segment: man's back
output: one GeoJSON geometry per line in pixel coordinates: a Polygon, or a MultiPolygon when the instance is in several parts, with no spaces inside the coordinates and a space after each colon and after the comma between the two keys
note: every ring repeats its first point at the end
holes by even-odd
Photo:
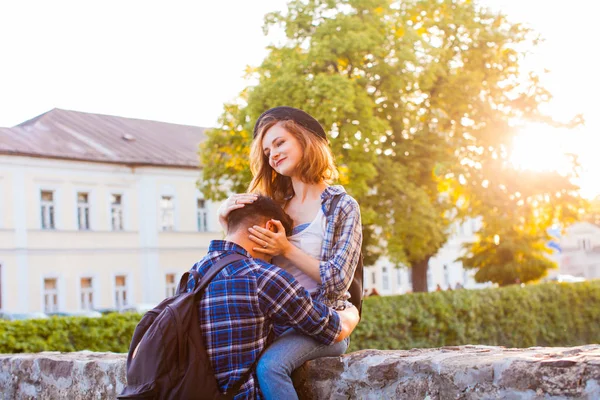
{"type": "MultiPolygon", "coordinates": [[[[199,320],[208,354],[221,390],[225,391],[239,380],[242,375],[251,368],[267,344],[268,335],[274,322],[292,325],[326,344],[332,344],[340,331],[339,316],[320,303],[311,303],[310,296],[290,275],[280,269],[261,260],[248,258],[231,264],[225,268],[212,280],[199,304],[199,320]]],[[[243,248],[231,242],[221,241],[213,241],[206,256],[193,267],[202,277],[214,263],[223,257],[234,252],[249,256],[243,248]]],[[[253,373],[250,379],[242,387],[236,399],[261,398],[253,373]]]]}

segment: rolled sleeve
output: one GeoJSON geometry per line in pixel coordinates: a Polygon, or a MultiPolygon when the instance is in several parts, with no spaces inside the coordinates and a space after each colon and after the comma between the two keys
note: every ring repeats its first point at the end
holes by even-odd
{"type": "Polygon", "coordinates": [[[359,204],[349,196],[345,196],[338,204],[339,212],[334,212],[333,227],[327,229],[333,229],[333,235],[329,235],[324,244],[326,246],[330,246],[331,250],[328,258],[320,262],[320,272],[321,284],[326,297],[331,298],[341,298],[349,288],[360,257],[362,241],[362,229],[359,204]]]}

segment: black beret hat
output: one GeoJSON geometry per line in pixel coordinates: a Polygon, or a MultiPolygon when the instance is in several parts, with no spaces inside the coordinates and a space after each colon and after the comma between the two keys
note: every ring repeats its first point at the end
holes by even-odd
{"type": "Polygon", "coordinates": [[[280,121],[291,120],[301,125],[322,139],[327,140],[327,135],[320,123],[313,117],[304,111],[296,108],[285,106],[272,108],[266,111],[258,118],[254,127],[253,137],[256,138],[261,125],[266,118],[280,121]]]}

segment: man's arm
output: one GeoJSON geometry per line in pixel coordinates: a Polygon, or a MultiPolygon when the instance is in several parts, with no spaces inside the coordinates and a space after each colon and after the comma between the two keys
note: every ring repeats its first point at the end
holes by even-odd
{"type": "Polygon", "coordinates": [[[347,338],[353,331],[356,327],[360,319],[358,310],[355,306],[350,306],[343,310],[335,310],[340,319],[341,330],[335,342],[339,342],[347,338]]]}
{"type": "Polygon", "coordinates": [[[293,327],[299,331],[314,338],[323,344],[330,345],[347,337],[356,324],[351,309],[346,312],[337,312],[318,302],[313,302],[308,292],[288,273],[267,263],[268,267],[261,268],[257,280],[257,291],[260,308],[266,318],[270,319],[273,323],[293,327]]]}

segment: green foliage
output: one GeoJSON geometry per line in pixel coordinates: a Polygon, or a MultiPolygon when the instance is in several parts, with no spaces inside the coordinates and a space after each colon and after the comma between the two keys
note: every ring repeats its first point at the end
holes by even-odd
{"type": "Polygon", "coordinates": [[[545,276],[548,270],[557,266],[547,257],[551,252],[547,245],[551,238],[547,231],[555,224],[568,225],[580,219],[580,210],[586,206],[586,202],[579,195],[578,188],[569,181],[569,177],[552,172],[515,171],[501,166],[497,160],[490,160],[483,163],[483,169],[489,168],[491,172],[485,186],[466,184],[464,190],[474,195],[462,204],[473,213],[484,216],[482,229],[478,233],[478,241],[465,244],[466,254],[461,260],[465,268],[477,269],[475,279],[479,282],[492,282],[504,285],[515,283],[517,279],[521,282],[535,281],[545,276]]]}
{"type": "Polygon", "coordinates": [[[70,317],[54,317],[47,319],[16,321],[8,321],[0,320],[0,353],[10,353],[52,351],[70,352],[83,350],[98,351],[127,352],[134,329],[140,319],[140,314],[111,314],[98,318],[70,317]]]}
{"type": "Polygon", "coordinates": [[[363,308],[363,319],[352,336],[350,351],[372,348],[381,349],[407,349],[471,344],[498,345],[509,347],[556,346],[572,346],[600,342],[600,330],[596,329],[600,322],[600,280],[573,284],[541,284],[522,287],[518,285],[497,289],[448,291],[423,294],[419,293],[390,297],[372,297],[365,300],[363,308]]]}
{"type": "MultiPolygon", "coordinates": [[[[600,323],[600,280],[572,284],[544,284],[521,287],[516,285],[500,289],[466,290],[411,294],[391,297],[373,297],[365,299],[362,320],[352,337],[350,351],[370,348],[383,349],[409,349],[471,344],[499,345],[511,347],[552,346],[572,346],[600,342],[600,332],[597,328],[600,323]]],[[[135,327],[141,318],[138,314],[112,314],[100,318],[56,317],[45,320],[13,321],[0,321],[0,353],[55,351],[67,352],[84,350],[99,351],[126,352],[135,327]]]]}
{"type": "MultiPolygon", "coordinates": [[[[380,254],[387,254],[394,263],[411,266],[419,272],[413,274],[414,291],[426,290],[426,270],[428,261],[446,242],[451,224],[463,215],[482,216],[491,223],[519,224],[518,216],[501,219],[504,211],[497,203],[484,203],[498,187],[506,186],[504,170],[510,169],[506,162],[515,130],[513,125],[524,119],[551,122],[538,111],[538,105],[551,97],[540,85],[537,75],[524,76],[521,70],[522,55],[536,45],[537,39],[530,30],[468,0],[410,0],[399,2],[384,0],[290,0],[286,12],[268,14],[265,19],[265,32],[276,26],[283,27],[287,41],[272,48],[262,64],[248,73],[258,84],[242,91],[238,104],[225,106],[220,127],[210,132],[200,151],[203,169],[200,187],[208,199],[221,199],[231,192],[244,192],[249,182],[248,157],[253,123],[262,112],[273,106],[286,105],[302,108],[316,117],[328,132],[333,150],[342,173],[340,181],[359,202],[365,227],[363,251],[368,265],[374,263],[380,254]],[[460,197],[463,205],[460,213],[454,210],[460,197]]],[[[552,184],[538,178],[535,193],[528,197],[532,204],[541,197],[553,195],[555,187],[569,181],[552,178],[552,184]]],[[[560,207],[545,216],[563,222],[568,220],[570,195],[562,198],[560,207]]],[[[546,229],[530,212],[527,216],[528,231],[537,237],[546,229]]],[[[502,198],[515,195],[516,187],[510,186],[502,198]]],[[[561,186],[562,195],[572,192],[572,186],[561,186]]]]}

